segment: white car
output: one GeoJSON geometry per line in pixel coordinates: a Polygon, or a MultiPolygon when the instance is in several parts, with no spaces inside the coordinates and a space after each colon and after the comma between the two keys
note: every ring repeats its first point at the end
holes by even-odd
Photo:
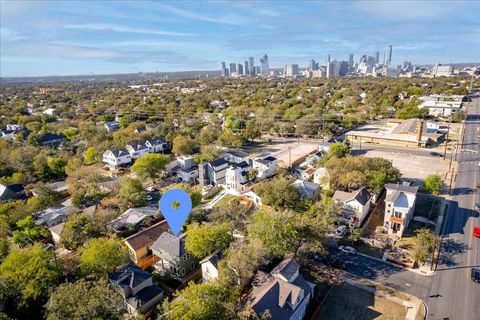
{"type": "Polygon", "coordinates": [[[356,254],[356,250],[352,247],[348,246],[339,246],[339,250],[343,252],[344,253],[348,254],[352,254],[352,255],[356,254]]]}
{"type": "Polygon", "coordinates": [[[155,188],[153,187],[147,187],[145,190],[149,192],[151,192],[155,191],[155,188]]]}
{"type": "Polygon", "coordinates": [[[338,237],[343,237],[345,235],[347,231],[347,227],[344,225],[342,225],[338,227],[335,232],[338,237]]]}

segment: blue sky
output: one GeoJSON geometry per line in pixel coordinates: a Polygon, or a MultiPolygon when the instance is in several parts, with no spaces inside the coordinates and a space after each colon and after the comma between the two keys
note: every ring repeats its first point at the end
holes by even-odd
{"type": "Polygon", "coordinates": [[[480,62],[480,1],[433,1],[429,2],[413,1],[331,1],[327,2],[247,1],[184,2],[149,1],[91,1],[34,1],[0,0],[0,76],[28,76],[123,73],[167,71],[208,70],[220,69],[220,61],[241,62],[253,55],[257,64],[261,56],[267,52],[272,67],[281,67],[286,63],[297,63],[303,68],[312,57],[323,64],[328,53],[336,60],[348,60],[348,53],[354,53],[356,62],[362,54],[374,55],[375,51],[383,52],[389,43],[393,46],[393,63],[400,63],[406,60],[419,64],[442,62],[480,62]]]}

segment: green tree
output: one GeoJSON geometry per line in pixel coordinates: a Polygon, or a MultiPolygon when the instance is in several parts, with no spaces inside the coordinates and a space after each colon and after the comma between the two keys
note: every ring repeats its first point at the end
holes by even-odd
{"type": "Polygon", "coordinates": [[[147,193],[144,189],[142,184],[139,179],[135,179],[128,177],[123,177],[121,180],[121,186],[118,193],[119,201],[119,205],[124,208],[139,207],[145,205],[147,193]]]}
{"type": "Polygon", "coordinates": [[[90,239],[103,237],[107,235],[106,221],[102,219],[102,215],[97,213],[93,214],[79,213],[70,216],[68,220],[65,224],[62,233],[61,242],[67,249],[74,250],[86,243],[90,239]]]}
{"type": "Polygon", "coordinates": [[[54,156],[56,157],[49,157],[47,161],[48,167],[51,173],[54,178],[63,178],[65,175],[65,169],[67,162],[66,160],[59,156],[54,156]]]}
{"type": "Polygon", "coordinates": [[[61,273],[56,264],[52,251],[46,250],[40,243],[35,245],[19,249],[12,250],[0,265],[0,279],[6,287],[7,296],[14,298],[18,310],[32,307],[32,304],[38,305],[38,303],[43,304],[43,302],[48,296],[49,290],[57,284],[60,278],[61,273]]]}
{"type": "Polygon", "coordinates": [[[423,189],[428,193],[435,195],[436,195],[440,194],[443,184],[443,180],[440,175],[429,175],[424,181],[423,185],[423,189]]]}
{"type": "Polygon", "coordinates": [[[197,223],[193,223],[188,226],[185,244],[186,250],[198,258],[202,258],[218,249],[224,249],[232,242],[233,238],[229,226],[225,224],[205,224],[201,225],[197,223]]]}
{"type": "Polygon", "coordinates": [[[259,210],[252,215],[250,219],[250,223],[247,227],[248,235],[253,238],[261,240],[267,252],[270,257],[282,257],[294,248],[292,239],[296,238],[298,234],[294,223],[292,215],[286,212],[276,212],[263,210],[259,210]]]}
{"type": "Polygon", "coordinates": [[[184,289],[176,292],[172,301],[165,300],[162,307],[163,311],[163,317],[167,320],[187,320],[194,319],[199,320],[222,319],[231,319],[235,318],[234,308],[238,294],[230,288],[224,287],[217,283],[203,283],[197,284],[190,282],[188,286],[184,289]]]}
{"type": "Polygon", "coordinates": [[[118,241],[116,239],[98,238],[96,239],[92,239],[86,243],[85,247],[81,248],[80,253],[81,254],[80,261],[80,269],[84,275],[89,275],[93,274],[98,277],[107,275],[112,272],[118,267],[125,263],[127,259],[126,255],[118,241]]]}
{"type": "Polygon", "coordinates": [[[242,289],[250,280],[254,275],[258,268],[264,261],[267,253],[261,240],[251,238],[248,242],[240,243],[233,242],[228,250],[224,259],[220,260],[219,265],[219,282],[227,287],[238,287],[238,289],[242,289]]]}
{"type": "Polygon", "coordinates": [[[248,220],[248,218],[251,214],[253,209],[247,207],[243,204],[237,199],[233,199],[224,205],[214,208],[210,214],[209,217],[214,223],[229,224],[231,230],[243,230],[248,220]]]}
{"type": "Polygon", "coordinates": [[[179,189],[184,191],[190,195],[190,198],[192,202],[192,208],[196,207],[201,204],[202,199],[201,188],[200,186],[194,186],[184,183],[178,183],[170,187],[170,189],[179,189]]]}
{"type": "Polygon", "coordinates": [[[172,147],[172,152],[176,155],[189,155],[194,153],[195,143],[194,141],[181,135],[177,135],[173,140],[172,147]]]}
{"type": "Polygon", "coordinates": [[[85,164],[90,165],[96,162],[96,151],[94,147],[92,146],[86,149],[88,150],[85,151],[84,160],[85,164]]]}
{"type": "Polygon", "coordinates": [[[47,320],[59,320],[70,319],[74,320],[93,319],[99,319],[120,320],[124,318],[124,301],[120,294],[113,290],[105,279],[101,279],[98,281],[86,281],[82,279],[72,283],[66,283],[62,284],[54,290],[46,306],[46,316],[47,320]]]}
{"type": "Polygon", "coordinates": [[[279,176],[267,182],[257,185],[254,189],[262,199],[262,202],[277,209],[294,209],[298,207],[301,203],[301,197],[299,191],[292,185],[293,181],[291,178],[283,176],[279,176]]]}
{"type": "Polygon", "coordinates": [[[140,177],[144,179],[147,178],[151,179],[156,184],[156,179],[160,177],[163,171],[166,167],[170,160],[169,156],[161,154],[151,154],[149,153],[144,155],[137,159],[131,168],[131,171],[135,173],[140,177]]]}
{"type": "Polygon", "coordinates": [[[24,245],[45,239],[49,236],[49,232],[42,226],[37,226],[32,216],[27,216],[27,217],[17,222],[17,230],[13,231],[13,239],[16,244],[24,245]]]}
{"type": "Polygon", "coordinates": [[[350,154],[351,149],[349,145],[345,143],[333,143],[329,145],[329,150],[328,152],[329,156],[333,156],[337,158],[343,158],[350,154]]]}
{"type": "Polygon", "coordinates": [[[439,243],[439,237],[431,230],[426,228],[422,228],[415,231],[416,237],[415,235],[415,240],[417,247],[414,253],[414,258],[417,262],[422,263],[426,261],[430,255],[435,250],[439,243]]]}

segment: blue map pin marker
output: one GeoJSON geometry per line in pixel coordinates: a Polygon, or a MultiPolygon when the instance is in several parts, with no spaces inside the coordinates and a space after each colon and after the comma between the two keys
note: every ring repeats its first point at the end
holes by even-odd
{"type": "Polygon", "coordinates": [[[159,201],[159,207],[169,226],[174,235],[177,236],[190,213],[192,208],[192,204],[190,196],[185,191],[178,189],[171,189],[162,195],[161,199],[159,201]],[[176,202],[179,206],[173,206],[176,202]]]}

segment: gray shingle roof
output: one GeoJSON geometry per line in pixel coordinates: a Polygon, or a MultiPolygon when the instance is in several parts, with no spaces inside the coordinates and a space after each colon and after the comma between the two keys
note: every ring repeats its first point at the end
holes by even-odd
{"type": "Polygon", "coordinates": [[[406,186],[407,185],[397,184],[386,184],[385,187],[387,189],[401,191],[405,192],[412,193],[416,194],[418,191],[418,187],[406,186]]]}
{"type": "Polygon", "coordinates": [[[159,252],[163,251],[167,253],[173,257],[182,257],[185,253],[184,239],[186,235],[186,233],[181,234],[177,237],[168,232],[163,232],[159,238],[151,245],[151,249],[159,252]]]}

